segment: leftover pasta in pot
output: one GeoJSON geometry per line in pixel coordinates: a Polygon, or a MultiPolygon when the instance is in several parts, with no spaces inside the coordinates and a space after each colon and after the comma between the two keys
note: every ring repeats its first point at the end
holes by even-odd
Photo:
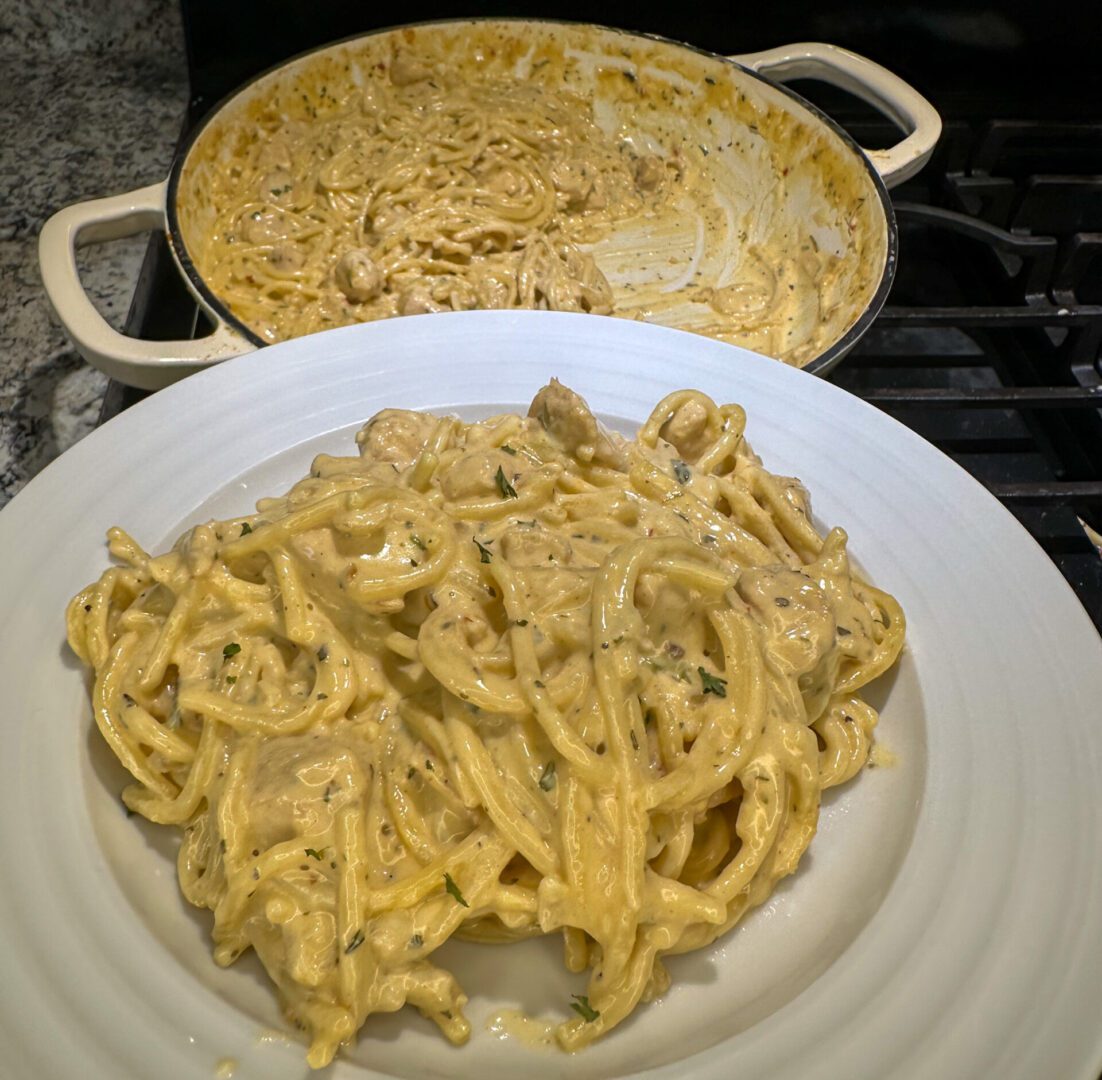
{"type": "Polygon", "coordinates": [[[239,317],[268,340],[278,340],[338,325],[398,315],[478,308],[531,308],[611,314],[614,302],[609,282],[579,242],[599,235],[611,221],[666,203],[681,169],[652,155],[628,155],[601,134],[588,116],[586,102],[574,95],[515,84],[467,86],[400,58],[391,67],[392,82],[377,80],[328,118],[288,121],[260,130],[229,171],[212,177],[212,199],[221,210],[201,267],[207,281],[239,317]]]}
{"type": "Polygon", "coordinates": [[[662,400],[632,441],[604,431],[578,395],[554,381],[537,393],[526,416],[502,415],[476,423],[388,408],[359,432],[357,457],[317,457],[309,476],[247,516],[194,526],[165,554],[151,555],[119,528],[108,536],[117,564],[72,600],[67,617],[69,644],[94,673],[92,708],[100,733],[133,778],[123,801],[148,820],[183,830],[177,869],[184,897],[213,913],[214,960],[225,966],[254,949],[275,986],[287,1018],[310,1037],[309,1064],[323,1068],[373,1014],[414,1005],[455,1044],[469,1039],[461,971],[446,971],[433,956],[451,936],[498,943],[557,933],[567,969],[585,977],[554,1033],[561,1048],[578,1051],[668,988],[665,958],[712,944],[794,872],[816,829],[822,790],[850,780],[866,765],[878,716],[859,691],[894,664],[904,641],[904,616],[895,600],[853,571],[843,530],[817,531],[802,484],[768,472],[746,442],[744,410],[683,390],[662,400]]]}
{"type": "Polygon", "coordinates": [[[666,44],[586,27],[488,22],[409,28],[330,48],[267,76],[221,109],[186,154],[175,195],[182,243],[199,278],[260,341],[273,342],[342,325],[403,315],[477,308],[532,308],[614,315],[689,329],[803,366],[833,345],[865,310],[885,269],[887,229],[876,188],[841,139],[798,122],[769,88],[722,60],[666,44]]]}

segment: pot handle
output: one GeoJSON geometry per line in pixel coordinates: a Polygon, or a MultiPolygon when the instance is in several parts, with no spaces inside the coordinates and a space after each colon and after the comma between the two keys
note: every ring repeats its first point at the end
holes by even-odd
{"type": "Polygon", "coordinates": [[[215,316],[215,332],[204,338],[179,341],[146,341],[126,336],[113,329],[92,305],[78,275],[76,247],[125,237],[154,229],[166,229],[166,181],[127,193],[72,205],[54,214],[43,226],[39,239],[39,265],[47,296],[69,337],[86,360],[113,378],[138,388],[156,390],[197,370],[255,348],[245,337],[215,316]]]}
{"type": "Polygon", "coordinates": [[[813,78],[845,89],[878,109],[907,133],[903,140],[889,149],[863,151],[877,169],[888,187],[896,186],[916,174],[930,158],[941,132],[941,119],[934,107],[917,91],[898,76],[867,58],[833,45],[811,42],[787,45],[760,52],[731,56],[732,61],[781,82],[799,78],[813,78]]]}

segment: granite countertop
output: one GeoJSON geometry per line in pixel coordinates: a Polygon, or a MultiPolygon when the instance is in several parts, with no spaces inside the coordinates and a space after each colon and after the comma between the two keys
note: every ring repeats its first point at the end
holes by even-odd
{"type": "MultiPolygon", "coordinates": [[[[168,0],[146,0],[124,5],[95,0],[80,6],[61,0],[49,0],[36,6],[0,4],[0,278],[4,283],[0,313],[0,507],[10,500],[35,474],[94,427],[108,380],[76,354],[46,300],[38,269],[37,240],[42,224],[53,212],[78,201],[124,192],[164,178],[183,122],[188,90],[183,38],[177,6],[168,0]]],[[[95,304],[118,329],[124,320],[146,245],[144,236],[81,250],[82,278],[95,304]]]]}

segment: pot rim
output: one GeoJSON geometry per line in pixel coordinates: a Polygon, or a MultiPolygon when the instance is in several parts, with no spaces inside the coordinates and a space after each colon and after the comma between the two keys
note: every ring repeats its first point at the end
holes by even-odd
{"type": "Polygon", "coordinates": [[[652,41],[682,49],[727,64],[796,102],[833,132],[861,163],[876,190],[884,216],[886,236],[884,264],[879,281],[864,310],[841,337],[800,369],[821,376],[838,364],[873,323],[884,305],[894,280],[898,256],[898,227],[891,199],[882,176],[860,145],[839,123],[799,93],[727,56],[656,33],[626,30],[597,23],[563,19],[514,16],[481,16],[465,18],[419,20],[357,33],[316,46],[269,66],[226,94],[209,108],[178,146],[170,168],[165,201],[167,236],[172,254],[196,297],[211,311],[258,348],[270,345],[235,315],[212,290],[188,253],[179,222],[177,195],[187,157],[205,130],[231,103],[263,79],[306,58],[356,41],[409,29],[462,24],[507,23],[578,27],[652,41]]]}

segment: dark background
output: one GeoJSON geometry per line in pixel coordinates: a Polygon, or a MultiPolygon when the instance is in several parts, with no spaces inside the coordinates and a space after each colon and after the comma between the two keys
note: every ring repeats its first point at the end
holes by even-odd
{"type": "Polygon", "coordinates": [[[500,15],[569,19],[656,33],[723,54],[754,51],[801,40],[823,41],[850,48],[892,69],[929,97],[945,117],[1008,116],[1077,120],[1102,120],[1102,3],[1000,3],[995,0],[932,0],[902,3],[817,0],[689,3],[679,0],[658,5],[616,0],[602,3],[511,0],[507,2],[424,0],[405,6],[367,4],[357,0],[181,0],[192,79],[192,119],[196,118],[249,77],[289,57],[329,41],[385,26],[443,18],[500,15]]]}

